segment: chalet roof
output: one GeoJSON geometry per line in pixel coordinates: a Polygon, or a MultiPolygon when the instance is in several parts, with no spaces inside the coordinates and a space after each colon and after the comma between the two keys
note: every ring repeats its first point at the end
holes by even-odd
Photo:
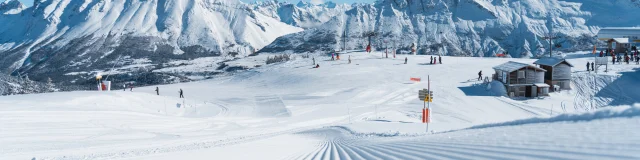
{"type": "Polygon", "coordinates": [[[534,69],[546,72],[547,71],[543,69],[529,64],[522,63],[511,61],[508,62],[494,67],[493,68],[493,69],[502,71],[511,72],[527,67],[534,68],[534,69]]]}
{"type": "Polygon", "coordinates": [[[629,38],[614,38],[612,39],[618,43],[626,44],[629,43],[629,38]]]}
{"type": "Polygon", "coordinates": [[[547,84],[543,83],[534,83],[534,87],[535,86],[542,88],[546,88],[551,87],[547,84]]]}
{"type": "Polygon", "coordinates": [[[619,38],[626,36],[640,36],[640,28],[638,27],[607,27],[599,30],[598,35],[597,33],[598,38],[602,39],[606,39],[619,38]]]}
{"type": "Polygon", "coordinates": [[[534,62],[534,64],[549,66],[555,66],[563,62],[566,62],[569,66],[574,67],[574,66],[565,59],[554,57],[544,57],[546,58],[542,58],[534,62]]]}

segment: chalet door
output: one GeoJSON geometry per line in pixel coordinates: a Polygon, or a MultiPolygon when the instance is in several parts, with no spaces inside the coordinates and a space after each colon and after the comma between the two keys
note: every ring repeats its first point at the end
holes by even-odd
{"type": "Polygon", "coordinates": [[[532,97],[532,86],[526,86],[525,95],[526,93],[525,97],[532,97]]]}

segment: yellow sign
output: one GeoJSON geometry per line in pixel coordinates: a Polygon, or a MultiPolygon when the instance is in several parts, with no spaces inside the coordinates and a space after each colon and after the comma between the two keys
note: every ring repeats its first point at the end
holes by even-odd
{"type": "Polygon", "coordinates": [[[426,97],[424,100],[424,102],[432,102],[433,99],[430,97],[426,97]]]}

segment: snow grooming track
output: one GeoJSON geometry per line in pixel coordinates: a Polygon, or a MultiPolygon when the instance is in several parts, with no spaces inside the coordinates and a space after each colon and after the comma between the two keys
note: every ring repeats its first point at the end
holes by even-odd
{"type": "Polygon", "coordinates": [[[152,148],[138,149],[119,152],[106,153],[85,155],[81,156],[69,156],[47,157],[36,157],[37,159],[58,160],[65,160],[88,159],[115,159],[135,157],[161,153],[166,153],[182,151],[186,151],[200,149],[204,149],[216,147],[222,147],[230,145],[233,145],[250,142],[273,137],[286,134],[290,134],[295,133],[306,130],[312,129],[313,127],[307,128],[301,128],[288,130],[269,133],[255,135],[235,137],[217,140],[203,140],[186,144],[174,146],[152,148]]]}
{"type": "MultiPolygon", "coordinates": [[[[297,133],[324,140],[311,152],[292,157],[288,159],[345,159],[349,160],[354,159],[489,159],[493,160],[514,159],[636,159],[640,158],[636,153],[640,151],[640,145],[632,142],[621,143],[608,141],[608,138],[615,139],[609,136],[600,142],[582,141],[567,142],[572,140],[573,135],[557,134],[551,134],[555,137],[565,138],[562,143],[547,137],[540,139],[540,136],[547,135],[549,131],[558,130],[554,128],[545,128],[541,130],[535,130],[543,125],[534,125],[527,128],[527,134],[504,135],[506,131],[511,133],[514,129],[519,130],[521,126],[513,126],[493,128],[485,130],[464,130],[457,132],[417,137],[360,137],[352,135],[338,127],[313,130],[297,133]],[[492,140],[486,141],[487,136],[492,140]],[[525,137],[529,140],[521,140],[525,137]]],[[[612,131],[603,129],[594,134],[598,134],[602,132],[616,132],[626,130],[625,128],[619,128],[612,131]]],[[[630,123],[639,123],[640,119],[629,119],[630,123]]],[[[624,134],[629,137],[639,132],[624,134]]],[[[604,124],[612,124],[618,121],[608,121],[604,124]]],[[[574,130],[575,128],[564,128],[561,130],[574,130]]],[[[631,141],[636,141],[640,139],[632,137],[631,141]]],[[[572,126],[561,124],[561,126],[572,126]]]]}
{"type": "Polygon", "coordinates": [[[592,113],[574,114],[565,114],[550,118],[534,118],[509,122],[476,126],[464,129],[444,132],[428,135],[407,135],[367,134],[354,132],[345,127],[338,126],[315,129],[295,133],[322,140],[312,152],[288,158],[293,159],[409,159],[565,159],[639,159],[640,155],[634,154],[640,152],[640,137],[634,136],[640,133],[640,125],[629,126],[640,122],[640,107],[622,107],[600,110],[592,113]],[[609,137],[603,137],[597,136],[619,132],[624,135],[609,137]],[[592,130],[592,126],[601,126],[602,128],[592,130]],[[583,139],[594,135],[600,138],[583,139]],[[577,134],[561,134],[563,133],[579,133],[577,134]]]}

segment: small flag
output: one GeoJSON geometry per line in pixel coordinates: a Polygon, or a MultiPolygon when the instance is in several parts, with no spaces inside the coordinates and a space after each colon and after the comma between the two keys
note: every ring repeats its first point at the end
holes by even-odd
{"type": "Polygon", "coordinates": [[[419,82],[421,81],[421,78],[412,78],[414,77],[410,78],[410,81],[419,82]]]}

